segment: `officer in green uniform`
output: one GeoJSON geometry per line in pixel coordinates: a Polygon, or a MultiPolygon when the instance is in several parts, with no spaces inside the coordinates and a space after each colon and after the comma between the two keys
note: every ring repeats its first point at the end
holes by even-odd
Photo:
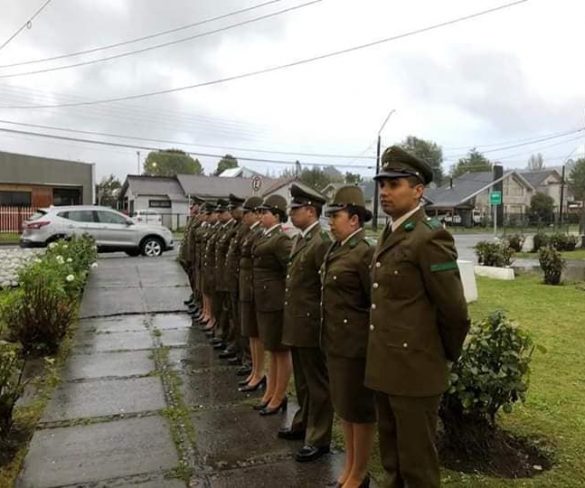
{"type": "Polygon", "coordinates": [[[197,245],[195,236],[198,228],[201,226],[203,213],[200,210],[200,206],[204,201],[196,196],[192,196],[193,203],[192,207],[192,214],[185,232],[188,235],[185,243],[187,247],[187,259],[189,263],[189,279],[192,290],[192,295],[193,299],[188,303],[189,307],[189,314],[194,318],[200,314],[201,306],[201,298],[196,289],[196,283],[198,278],[196,264],[196,245],[197,245]]]}
{"type": "Polygon", "coordinates": [[[212,207],[208,220],[209,226],[204,238],[205,246],[205,250],[203,254],[202,272],[203,282],[203,288],[208,306],[208,317],[205,329],[209,337],[213,338],[217,318],[215,314],[215,306],[214,302],[215,288],[215,241],[221,225],[218,219],[217,205],[212,207]]]}
{"type": "MultiPolygon", "coordinates": [[[[192,236],[191,232],[191,228],[198,223],[199,207],[202,202],[197,199],[191,203],[189,210],[189,217],[184,230],[183,236],[179,250],[179,261],[188,276],[192,290],[194,289],[194,284],[192,281],[192,269],[193,263],[191,259],[191,244],[190,240],[192,236]]],[[[185,301],[185,304],[190,306],[194,304],[194,295],[192,293],[188,300],[185,301]]]]}
{"type": "Polygon", "coordinates": [[[327,202],[323,197],[294,183],[290,187],[291,199],[289,214],[293,225],[301,231],[295,236],[286,277],[282,343],[291,347],[295,385],[298,402],[300,407],[292,421],[291,428],[279,430],[279,437],[287,439],[304,439],[304,445],[296,454],[297,462],[312,461],[329,452],[332,432],[333,410],[330,397],[328,373],[324,354],[319,345],[321,288],[320,269],[331,240],[327,233],[322,230],[319,221],[323,205],[327,202]]]}
{"type": "Polygon", "coordinates": [[[243,210],[242,206],[245,200],[230,193],[228,209],[234,222],[226,234],[225,238],[228,243],[228,248],[226,253],[224,273],[224,281],[228,290],[229,296],[227,303],[229,311],[229,331],[227,337],[227,346],[225,351],[220,354],[220,358],[226,358],[231,365],[240,364],[246,345],[242,344],[240,330],[238,295],[240,250],[241,243],[243,236],[246,231],[246,227],[242,221],[243,217],[243,210]]]}
{"type": "Polygon", "coordinates": [[[202,261],[206,243],[205,238],[210,224],[208,222],[211,209],[209,204],[206,202],[200,206],[199,215],[200,224],[195,231],[193,236],[194,244],[194,264],[193,264],[195,276],[195,296],[198,297],[200,305],[198,313],[192,318],[197,322],[201,323],[206,321],[209,317],[207,310],[207,306],[203,292],[203,274],[202,261]]]}
{"type": "Polygon", "coordinates": [[[433,488],[440,486],[439,466],[435,440],[435,435],[440,397],[448,385],[448,362],[457,360],[469,327],[469,319],[457,262],[457,254],[452,236],[437,220],[427,217],[421,204],[425,185],[432,181],[433,173],[428,164],[395,145],[385,151],[382,158],[382,169],[375,177],[380,189],[380,202],[383,209],[392,219],[379,240],[372,262],[372,291],[365,385],[376,391],[381,460],[388,477],[386,487],[433,488]]]}

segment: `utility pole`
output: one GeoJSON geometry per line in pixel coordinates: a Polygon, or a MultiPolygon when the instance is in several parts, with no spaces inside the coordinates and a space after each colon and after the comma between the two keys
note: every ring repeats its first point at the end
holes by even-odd
{"type": "MultiPolygon", "coordinates": [[[[381,148],[381,133],[389,119],[395,111],[395,109],[391,109],[386,118],[382,124],[378,132],[377,139],[377,147],[376,170],[376,174],[378,174],[380,170],[381,148]]],[[[372,229],[376,232],[378,225],[378,209],[379,201],[378,185],[374,179],[374,191],[373,214],[372,229]]]]}
{"type": "Polygon", "coordinates": [[[141,173],[141,168],[140,155],[140,151],[136,151],[137,157],[137,174],[140,175],[141,173]]]}
{"type": "Polygon", "coordinates": [[[559,213],[559,228],[561,228],[563,223],[563,207],[564,197],[565,177],[565,173],[566,163],[564,163],[562,167],[561,180],[560,198],[559,213]]]}

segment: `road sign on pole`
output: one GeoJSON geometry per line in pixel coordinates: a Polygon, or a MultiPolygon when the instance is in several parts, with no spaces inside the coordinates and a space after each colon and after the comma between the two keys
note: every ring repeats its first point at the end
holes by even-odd
{"type": "Polygon", "coordinates": [[[256,193],[261,189],[262,185],[262,179],[260,176],[256,175],[257,176],[252,177],[251,182],[252,189],[254,193],[256,193]]]}
{"type": "Polygon", "coordinates": [[[493,206],[501,205],[502,203],[502,192],[500,191],[492,191],[490,194],[490,204],[493,206]]]}

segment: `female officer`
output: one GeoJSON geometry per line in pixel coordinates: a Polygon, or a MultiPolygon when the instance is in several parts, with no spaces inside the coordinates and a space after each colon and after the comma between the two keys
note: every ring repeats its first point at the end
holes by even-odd
{"type": "Polygon", "coordinates": [[[256,307],[259,335],[264,347],[271,355],[268,373],[267,386],[261,403],[254,408],[260,410],[260,415],[272,415],[285,410],[287,406],[286,392],[292,369],[291,353],[282,343],[283,315],[286,272],[292,245],[291,239],[282,230],[281,223],[286,221],[286,200],[281,195],[271,195],[257,208],[262,211],[261,224],[263,231],[256,241],[253,248],[253,264],[254,298],[256,307]]]}
{"type": "Polygon", "coordinates": [[[321,272],[322,284],[322,343],[326,351],[332,401],[336,414],[340,417],[344,435],[346,455],[345,465],[336,485],[345,488],[369,487],[367,465],[375,434],[376,411],[374,392],[364,387],[365,363],[367,346],[370,302],[370,289],[369,266],[374,252],[366,240],[363,224],[371,219],[371,213],[365,207],[363,193],[358,186],[346,186],[338,190],[331,205],[325,210],[330,219],[331,232],[335,239],[325,257],[321,272]]]}

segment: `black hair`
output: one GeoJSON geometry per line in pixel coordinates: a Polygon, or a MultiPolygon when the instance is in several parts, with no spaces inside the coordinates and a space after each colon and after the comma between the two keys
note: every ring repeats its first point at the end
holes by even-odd
{"type": "Polygon", "coordinates": [[[350,218],[354,216],[355,214],[358,218],[360,228],[361,226],[362,228],[365,222],[366,210],[361,207],[356,206],[352,205],[347,205],[344,210],[347,212],[350,218]]]}

